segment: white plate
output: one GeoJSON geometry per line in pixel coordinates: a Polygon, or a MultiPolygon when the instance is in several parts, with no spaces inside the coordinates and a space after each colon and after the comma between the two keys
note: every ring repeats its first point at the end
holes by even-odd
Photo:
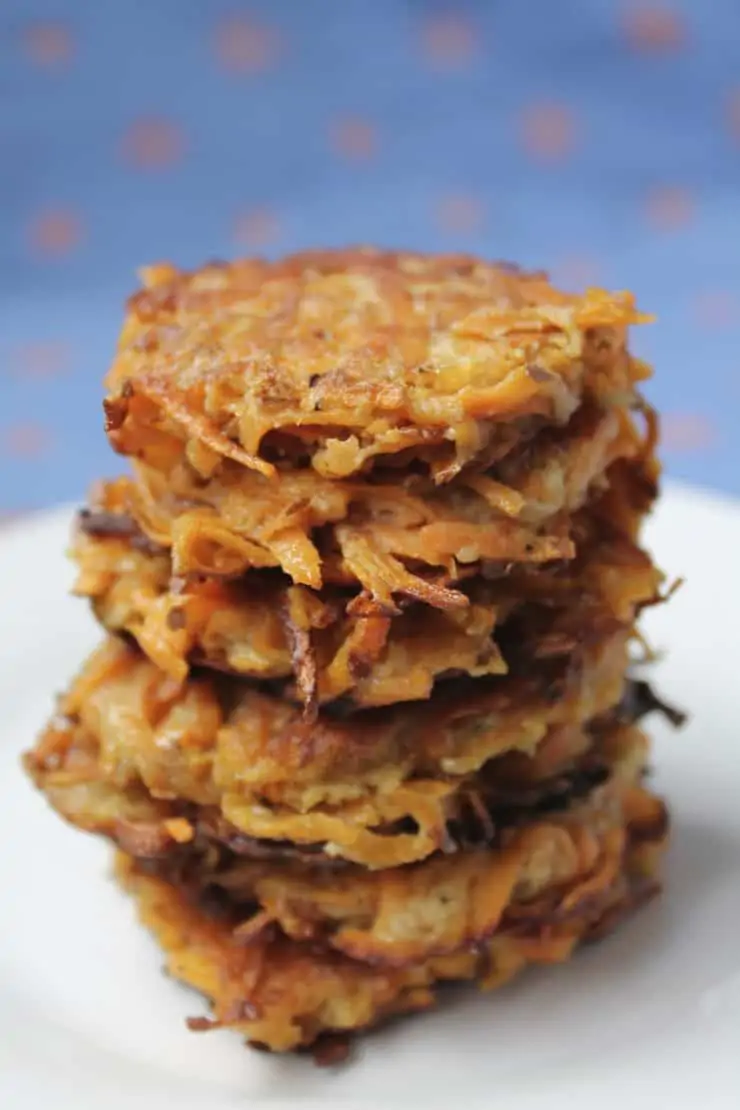
{"type": "Polygon", "coordinates": [[[530,973],[498,994],[481,996],[467,989],[441,1011],[408,1019],[364,1039],[351,1064],[335,1072],[314,1068],[308,1058],[276,1058],[246,1050],[229,1032],[194,1035],[183,1027],[186,1015],[203,1012],[200,999],[163,977],[155,944],[134,923],[132,906],[110,881],[107,847],[63,825],[22,777],[17,761],[50,710],[52,693],[61,688],[99,637],[84,603],[65,596],[72,573],[62,557],[69,520],[66,509],[42,516],[7,532],[0,543],[0,701],[4,731],[0,759],[0,1105],[8,1110],[220,1110],[227,1107],[403,1110],[409,1106],[557,1110],[738,1108],[740,1094],[740,507],[731,502],[673,486],[667,493],[648,536],[663,566],[689,583],[648,622],[652,640],[671,653],[654,675],[665,695],[692,710],[691,726],[677,734],[654,722],[658,786],[671,800],[675,823],[666,894],[605,942],[581,953],[572,964],[530,973]]]}

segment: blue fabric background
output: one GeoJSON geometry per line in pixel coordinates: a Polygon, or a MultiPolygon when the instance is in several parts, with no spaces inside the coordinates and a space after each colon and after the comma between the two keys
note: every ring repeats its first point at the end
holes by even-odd
{"type": "Polygon", "coordinates": [[[631,286],[660,322],[635,334],[635,346],[657,365],[651,394],[666,415],[664,454],[670,474],[740,493],[740,445],[734,435],[740,401],[737,343],[740,332],[740,5],[734,0],[619,3],[615,0],[497,0],[441,5],[425,0],[284,0],[246,4],[207,0],[5,0],[0,9],[0,510],[11,513],[82,495],[90,479],[121,469],[101,431],[100,387],[137,265],[163,257],[186,265],[217,256],[359,242],[471,251],[549,267],[567,285],[631,286]]]}

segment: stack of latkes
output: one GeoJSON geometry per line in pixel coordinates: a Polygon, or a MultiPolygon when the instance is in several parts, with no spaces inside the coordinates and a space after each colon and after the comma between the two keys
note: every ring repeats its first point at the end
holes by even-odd
{"type": "Polygon", "coordinates": [[[440,982],[470,979],[496,987],[528,964],[566,960],[580,941],[598,936],[657,890],[656,869],[668,832],[665,806],[642,785],[648,749],[637,720],[656,703],[646,686],[626,677],[639,611],[661,600],[662,576],[637,542],[641,523],[656,495],[655,418],[637,390],[650,369],[626,350],[627,327],[644,319],[627,293],[563,295],[540,274],[460,256],[438,257],[360,249],[210,265],[189,274],[161,264],[143,272],[107,382],[107,431],[114,449],[132,459],[133,476],[102,483],[80,516],[74,539],[78,594],[88,597],[108,637],[85,665],[26,763],[32,777],[62,817],[117,844],[120,875],[165,951],[171,972],[209,997],[214,1019],[193,1018],[193,1027],[228,1026],[273,1051],[339,1043],[337,1036],[434,1003],[440,982]]]}

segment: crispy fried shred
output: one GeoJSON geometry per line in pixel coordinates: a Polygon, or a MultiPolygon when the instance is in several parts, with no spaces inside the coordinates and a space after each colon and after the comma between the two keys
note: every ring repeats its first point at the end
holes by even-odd
{"type": "MultiPolygon", "coordinates": [[[[37,775],[43,763],[48,777],[40,782],[54,804],[56,790],[73,795],[77,811],[64,814],[80,827],[109,836],[128,854],[119,861],[120,876],[136,896],[144,922],[153,929],[168,955],[170,971],[204,993],[214,1006],[214,1019],[194,1018],[191,1029],[229,1027],[277,1052],[310,1045],[325,1032],[361,1029],[411,1007],[409,990],[423,989],[427,1006],[434,1002],[433,985],[440,980],[477,978],[485,988],[499,985],[528,963],[566,960],[578,940],[600,935],[657,889],[654,875],[667,832],[666,808],[638,784],[646,758],[646,741],[637,728],[612,723],[603,735],[602,754],[610,763],[609,775],[579,795],[571,789],[560,808],[545,794],[536,809],[524,790],[520,818],[504,825],[492,845],[461,847],[453,858],[439,853],[413,866],[374,871],[346,863],[339,875],[319,857],[255,859],[223,844],[193,810],[191,820],[175,817],[179,801],[156,798],[143,788],[106,781],[99,776],[100,751],[49,747],[32,757],[37,775]]],[[[510,767],[501,786],[510,801],[516,794],[517,769],[510,767]]]]}
{"type": "Polygon", "coordinates": [[[166,954],[170,972],[204,994],[213,1008],[213,1020],[195,1019],[195,1028],[227,1027],[271,1050],[284,1051],[312,1045],[327,1033],[360,1031],[397,1013],[429,1008],[435,1003],[434,985],[447,980],[478,980],[483,989],[497,988],[529,964],[559,962],[569,958],[577,942],[602,935],[626,913],[658,890],[657,868],[666,837],[665,808],[641,787],[625,787],[617,813],[600,824],[593,813],[572,812],[569,823],[541,823],[514,835],[509,846],[485,853],[469,853],[451,866],[447,860],[431,861],[414,868],[358,878],[359,888],[324,882],[310,885],[286,877],[287,896],[281,900],[273,879],[225,873],[228,898],[210,904],[196,884],[163,868],[119,857],[119,876],[136,899],[142,920],[154,932],[166,954]],[[272,908],[257,912],[258,928],[243,929],[242,881],[272,908]]]}
{"type": "Polygon", "coordinates": [[[544,432],[490,470],[461,474],[454,483],[436,489],[427,477],[411,471],[349,480],[329,480],[308,469],[280,469],[271,479],[227,461],[208,481],[193,476],[186,464],[178,463],[166,474],[141,459],[135,463],[136,481],[122,479],[101,488],[91,506],[94,513],[119,513],[134,519],[150,542],[170,549],[176,575],[234,576],[256,568],[278,567],[297,584],[317,589],[326,584],[360,586],[390,613],[397,612],[398,598],[412,598],[444,610],[468,604],[457,583],[490,565],[526,564],[534,567],[575,556],[569,518],[587,502],[615,483],[629,494],[639,481],[643,488],[655,480],[650,438],[625,411],[603,412],[590,408],[578,412],[564,429],[544,432]]]}
{"type": "Polygon", "coordinates": [[[554,921],[569,915],[573,899],[562,899],[563,890],[581,882],[585,893],[604,882],[603,868],[613,879],[624,837],[622,799],[633,791],[644,767],[645,742],[638,730],[619,730],[610,737],[607,781],[564,799],[563,809],[524,810],[487,846],[461,849],[453,856],[441,854],[413,866],[374,871],[351,865],[338,875],[319,860],[254,860],[241,856],[204,834],[186,840],[167,823],[174,842],[170,850],[152,858],[151,870],[186,888],[202,905],[247,907],[235,913],[235,933],[244,944],[275,925],[295,940],[312,940],[373,965],[402,966],[487,940],[503,923],[534,903],[554,921]]]}
{"type": "Polygon", "coordinates": [[[479,773],[493,758],[515,752],[557,760],[559,752],[581,751],[589,745],[584,723],[605,714],[620,701],[627,662],[627,634],[619,631],[604,643],[562,660],[545,662],[540,679],[507,676],[465,689],[454,688],[430,701],[340,717],[321,714],[312,722],[286,702],[238,682],[200,676],[181,688],[125,644],[111,639],[87,663],[31,757],[29,765],[46,791],[57,790],[59,809],[67,809],[67,792],[90,778],[90,752],[101,786],[131,787],[136,798],[143,788],[158,798],[175,799],[217,809],[231,825],[248,837],[323,846],[325,853],[380,869],[423,858],[447,844],[449,822],[457,816],[479,773]]]}
{"type": "Polygon", "coordinates": [[[256,259],[209,265],[188,274],[165,264],[144,271],[144,288],[131,298],[116,360],[108,375],[107,428],[113,447],[167,471],[180,456],[202,477],[212,477],[225,459],[267,476],[281,459],[306,460],[318,474],[337,479],[414,455],[440,479],[448,480],[472,460],[524,438],[535,421],[565,422],[584,398],[629,404],[636,384],[649,374],[644,365],[626,352],[626,327],[649,319],[636,310],[631,294],[591,290],[579,297],[554,290],[544,275],[462,256],[430,256],[365,249],[300,253],[273,263],[256,259]]]}
{"type": "MultiPolygon", "coordinates": [[[[607,634],[619,625],[630,625],[640,608],[659,599],[662,575],[626,532],[620,532],[616,520],[604,520],[597,503],[576,515],[570,527],[577,551],[574,558],[546,567],[521,566],[468,579],[462,586],[466,606],[439,610],[421,600],[394,614],[367,593],[334,588],[317,591],[295,585],[276,572],[253,572],[239,579],[179,579],[167,548],[154,548],[122,513],[89,511],[82,516],[72,550],[79,569],[76,592],[91,599],[98,616],[108,631],[130,635],[157,666],[177,681],[183,681],[193,663],[260,680],[286,680],[286,693],[314,712],[317,705],[343,697],[367,707],[430,697],[435,682],[449,675],[485,676],[505,673],[509,661],[501,645],[515,641],[511,650],[537,659],[567,652],[581,641],[607,634]]],[[[100,497],[115,505],[115,490],[100,497]]]]}

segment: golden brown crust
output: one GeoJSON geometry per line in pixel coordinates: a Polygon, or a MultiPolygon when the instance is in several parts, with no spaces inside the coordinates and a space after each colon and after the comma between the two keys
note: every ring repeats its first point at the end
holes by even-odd
{"type": "MultiPolygon", "coordinates": [[[[196,804],[176,797],[151,794],[140,780],[114,774],[103,766],[99,740],[82,727],[61,718],[53,720],[24,762],[29,775],[63,819],[84,830],[108,837],[128,853],[143,858],[168,857],[184,843],[209,855],[214,847],[241,859],[266,862],[291,861],[334,871],[356,866],[340,858],[326,854],[321,843],[294,844],[289,841],[251,837],[229,822],[215,805],[196,804]]],[[[587,728],[567,727],[552,729],[533,755],[514,751],[491,761],[480,774],[463,783],[448,803],[446,836],[437,846],[447,852],[501,842],[502,834],[538,813],[562,813],[600,787],[638,773],[644,762],[645,737],[619,709],[587,728]]]]}
{"type": "Polygon", "coordinates": [[[349,696],[357,706],[369,707],[428,698],[437,679],[455,673],[477,677],[505,673],[506,666],[492,634],[502,611],[492,600],[493,587],[480,583],[466,608],[443,611],[417,604],[392,618],[345,591],[317,593],[274,576],[253,575],[242,580],[192,579],[174,583],[170,554],[140,551],[128,538],[78,535],[72,552],[79,569],[74,592],[92,599],[96,615],[107,630],[132,636],[150,659],[177,681],[185,680],[192,663],[259,680],[295,680],[284,691],[308,706],[349,696]]]}
{"type": "Polygon", "coordinates": [[[557,292],[542,275],[463,256],[437,256],[363,249],[301,253],[273,263],[257,259],[209,265],[188,274],[166,264],[144,270],[144,288],[131,298],[116,360],[108,375],[108,432],[115,448],[167,470],[182,453],[202,476],[211,476],[225,457],[261,474],[271,474],[275,461],[306,459],[317,472],[334,479],[356,473],[379,459],[416,452],[446,480],[473,458],[496,448],[499,430],[506,446],[526,432],[533,418],[563,423],[586,395],[605,401],[631,399],[635,383],[648,375],[644,365],[628,356],[625,345],[626,326],[643,320],[629,294],[590,290],[581,297],[557,292]]]}
{"type": "Polygon", "coordinates": [[[336,586],[317,592],[294,584],[273,572],[254,572],[239,579],[178,578],[167,550],[156,548],[121,512],[111,512],[119,486],[102,486],[98,501],[108,505],[108,512],[87,512],[76,535],[72,552],[79,570],[75,591],[93,601],[96,614],[109,631],[131,635],[154,663],[174,679],[184,681],[191,663],[261,680],[291,680],[284,693],[310,706],[343,697],[364,708],[430,697],[435,681],[447,675],[480,676],[505,673],[508,653],[500,645],[512,643],[511,651],[535,662],[543,656],[564,653],[632,623],[639,608],[658,598],[662,575],[633,541],[593,511],[583,510],[570,525],[577,556],[569,562],[540,568],[516,567],[487,580],[475,576],[460,584],[467,606],[444,611],[417,602],[391,616],[368,597],[336,586]]]}
{"type": "MultiPolygon", "coordinates": [[[[492,808],[488,819],[496,825],[488,845],[464,848],[405,867],[373,872],[354,865],[344,865],[340,874],[321,856],[254,859],[226,846],[208,830],[208,814],[190,807],[188,817],[176,815],[176,806],[151,798],[148,812],[135,788],[108,787],[102,796],[92,768],[86,796],[77,766],[76,810],[64,813],[80,827],[106,836],[142,861],[149,860],[148,870],[188,890],[197,903],[231,911],[236,935],[245,943],[275,924],[293,939],[311,940],[375,965],[402,966],[487,940],[505,920],[518,921],[536,902],[539,916],[560,922],[598,886],[614,876],[624,837],[625,813],[639,789],[647,745],[638,729],[613,727],[599,744],[598,767],[593,754],[578,761],[571,776],[562,775],[564,794],[558,797],[558,781],[544,781],[536,789],[502,792],[508,815],[492,808]]],[[[662,829],[661,809],[657,804],[641,816],[642,826],[662,829]]],[[[65,789],[49,775],[44,786],[51,801],[59,805],[65,789]]]]}
{"type": "Polygon", "coordinates": [[[437,489],[422,474],[397,472],[380,480],[327,481],[309,470],[284,470],[271,479],[228,463],[209,481],[195,480],[189,468],[178,465],[165,474],[141,461],[135,465],[136,482],[121,480],[100,490],[94,508],[131,515],[152,542],[170,549],[176,574],[238,575],[249,569],[279,567],[297,583],[318,589],[327,582],[362,587],[377,604],[394,613],[398,597],[415,599],[445,610],[467,604],[456,583],[492,565],[539,564],[574,556],[569,517],[614,480],[625,483],[619,461],[628,460],[641,475],[652,470],[651,441],[628,415],[587,410],[579,413],[565,430],[544,434],[498,468],[464,474],[451,484],[437,489]]]}
{"type": "MultiPolygon", "coordinates": [[[[623,826],[605,835],[590,869],[564,881],[555,900],[533,896],[499,919],[488,941],[394,966],[377,966],[313,940],[289,938],[280,930],[262,928],[240,933],[237,914],[214,919],[189,898],[184,888],[147,873],[127,858],[119,859],[119,876],[136,899],[141,919],[155,934],[165,952],[170,973],[203,993],[213,1007],[214,1020],[194,1019],[193,1028],[229,1027],[251,1041],[279,1052],[312,1045],[324,1033],[362,1030],[397,1013],[427,1008],[435,1003],[434,987],[439,981],[478,979],[485,989],[500,986],[528,964],[558,962],[567,959],[578,941],[602,934],[657,889],[656,872],[666,837],[662,805],[642,790],[625,799],[623,826]]],[[[500,900],[500,880],[481,894],[486,907],[500,900]]],[[[444,888],[436,888],[437,913],[444,888]]]]}
{"type": "MultiPolygon", "coordinates": [[[[626,807],[636,787],[645,753],[644,739],[636,732],[633,742],[620,736],[620,751],[612,754],[611,778],[559,813],[522,812],[519,822],[501,830],[495,845],[466,849],[401,868],[371,872],[353,865],[338,875],[316,860],[255,861],[241,857],[197,836],[152,862],[150,870],[185,888],[203,905],[218,906],[222,913],[232,906],[235,935],[245,943],[274,925],[293,939],[316,942],[376,966],[404,966],[484,942],[509,921],[519,923],[535,905],[539,916],[553,923],[566,919],[615,878],[624,845],[626,807]]],[[[652,821],[657,828],[665,826],[664,811],[656,800],[652,821]]]]}
{"type": "Polygon", "coordinates": [[[250,837],[324,846],[326,853],[380,868],[422,859],[446,843],[448,823],[475,785],[475,775],[488,761],[507,752],[534,753],[547,740],[551,750],[583,750],[588,744],[583,724],[616,706],[623,690],[628,634],[621,632],[577,660],[545,666],[540,681],[508,678],[441,695],[431,701],[353,715],[345,720],[323,715],[307,722],[297,708],[239,683],[196,678],[182,688],[125,645],[111,640],[95,653],[59,707],[64,719],[55,718],[39,742],[29,765],[47,790],[77,785],[80,766],[85,780],[90,780],[89,753],[96,752],[94,777],[119,787],[143,785],[157,797],[216,807],[231,824],[250,837]]]}

